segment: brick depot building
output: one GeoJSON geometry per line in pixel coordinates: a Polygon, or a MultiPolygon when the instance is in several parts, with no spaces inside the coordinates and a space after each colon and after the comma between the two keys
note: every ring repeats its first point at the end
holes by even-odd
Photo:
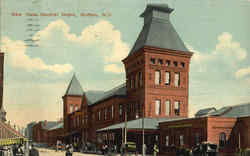
{"type": "Polygon", "coordinates": [[[145,143],[150,151],[155,143],[160,145],[160,155],[166,155],[174,152],[168,146],[182,146],[188,148],[193,147],[196,143],[204,141],[210,141],[224,147],[221,150],[231,149],[225,147],[242,148],[249,147],[249,127],[250,105],[246,105],[236,106],[217,110],[213,108],[199,111],[196,118],[188,118],[189,74],[189,69],[190,59],[193,53],[188,51],[183,42],[175,30],[169,19],[170,15],[173,10],[166,5],[149,4],[141,15],[144,19],[144,25],[135,43],[127,57],[123,61],[126,73],[126,82],[106,92],[97,91],[83,91],[80,83],[74,74],[63,97],[63,124],[61,127],[62,135],[59,133],[53,140],[60,139],[66,142],[99,143],[109,143],[116,144],[119,150],[125,135],[124,126],[127,130],[127,141],[131,141],[136,142],[138,151],[141,151],[142,141],[142,123],[144,120],[145,139],[145,143]],[[245,106],[247,111],[242,114],[238,113],[245,106]]]}
{"type": "Polygon", "coordinates": [[[170,14],[173,10],[166,5],[154,5],[150,4],[141,15],[144,19],[144,26],[128,56],[123,61],[126,73],[126,82],[106,92],[96,94],[95,92],[84,92],[80,84],[75,75],[73,77],[63,97],[64,107],[64,130],[65,132],[63,137],[65,141],[70,142],[80,141],[97,143],[108,141],[117,144],[118,148],[120,147],[123,134],[122,131],[126,122],[128,134],[127,135],[128,141],[133,141],[137,143],[137,147],[140,148],[142,143],[142,119],[144,116],[145,142],[149,148],[158,140],[159,131],[157,127],[159,122],[168,120],[174,118],[184,118],[188,117],[188,97],[189,65],[192,54],[187,49],[172,25],[169,18],[170,14]]]}
{"type": "Polygon", "coordinates": [[[46,121],[41,121],[37,123],[33,123],[31,130],[32,128],[32,133],[28,135],[31,135],[33,141],[38,143],[50,145],[49,146],[55,145],[56,141],[61,138],[58,137],[61,135],[63,135],[64,130],[63,129],[63,122],[61,121],[48,121],[44,120],[46,121]]]}

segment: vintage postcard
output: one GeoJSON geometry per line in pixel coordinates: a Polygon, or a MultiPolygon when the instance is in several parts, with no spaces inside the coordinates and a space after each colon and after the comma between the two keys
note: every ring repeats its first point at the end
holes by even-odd
{"type": "Polygon", "coordinates": [[[0,156],[15,155],[49,155],[53,156],[68,155],[151,155],[172,156],[190,155],[194,156],[207,155],[235,156],[240,155],[250,155],[250,16],[250,0],[244,0],[140,0],[134,1],[112,0],[0,0],[0,124],[0,156]]]}

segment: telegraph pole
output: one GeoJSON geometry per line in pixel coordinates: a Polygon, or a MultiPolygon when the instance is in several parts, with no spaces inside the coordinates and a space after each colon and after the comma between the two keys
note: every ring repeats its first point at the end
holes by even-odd
{"type": "Polygon", "coordinates": [[[144,104],[143,106],[142,109],[143,107],[142,114],[142,156],[145,156],[145,152],[144,139],[144,104]]]}
{"type": "Polygon", "coordinates": [[[124,149],[125,147],[124,153],[126,156],[127,148],[126,150],[127,138],[127,107],[125,110],[125,126],[124,131],[125,129],[124,140],[124,149]]]}
{"type": "Polygon", "coordinates": [[[124,142],[126,145],[127,141],[127,110],[125,113],[125,136],[124,134],[125,137],[124,142]]]}

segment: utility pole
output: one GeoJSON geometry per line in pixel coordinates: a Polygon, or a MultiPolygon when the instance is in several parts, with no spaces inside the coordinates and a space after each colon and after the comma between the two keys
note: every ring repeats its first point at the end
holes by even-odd
{"type": "Polygon", "coordinates": [[[125,156],[127,151],[126,149],[127,139],[127,108],[126,106],[125,113],[125,126],[124,131],[125,129],[124,138],[124,148],[125,148],[124,152],[125,156]]]}
{"type": "Polygon", "coordinates": [[[127,143],[127,109],[125,112],[125,137],[124,142],[126,146],[127,143]]]}
{"type": "Polygon", "coordinates": [[[145,156],[145,150],[144,141],[145,143],[144,138],[144,105],[141,107],[143,108],[142,113],[142,156],[145,156]]]}

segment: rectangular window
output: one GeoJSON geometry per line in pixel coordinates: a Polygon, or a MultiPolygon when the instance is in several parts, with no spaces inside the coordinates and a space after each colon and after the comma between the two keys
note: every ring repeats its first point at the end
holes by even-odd
{"type": "Polygon", "coordinates": [[[120,118],[122,116],[123,112],[123,107],[121,103],[119,106],[119,112],[120,118]]]}
{"type": "Polygon", "coordinates": [[[175,101],[174,109],[175,111],[175,115],[180,115],[180,102],[179,101],[175,101]]]}
{"type": "Polygon", "coordinates": [[[183,62],[181,62],[181,67],[184,68],[185,67],[185,63],[183,62]]]}
{"type": "Polygon", "coordinates": [[[133,88],[133,77],[131,77],[130,80],[130,88],[133,88]]]}
{"type": "Polygon", "coordinates": [[[113,120],[114,114],[114,105],[112,105],[111,108],[111,117],[113,120]]]}
{"type": "Polygon", "coordinates": [[[166,136],[166,144],[164,145],[169,146],[169,136],[166,136]]]}
{"type": "Polygon", "coordinates": [[[184,136],[182,135],[180,135],[180,145],[183,146],[184,144],[184,136]]]}
{"type": "Polygon", "coordinates": [[[101,111],[99,109],[98,114],[98,120],[101,120],[101,111]]]}
{"type": "Polygon", "coordinates": [[[165,101],[165,115],[169,116],[170,114],[170,100],[166,100],[168,101],[165,101]]]}
{"type": "Polygon", "coordinates": [[[78,111],[79,108],[77,107],[79,106],[75,106],[75,111],[78,111]]]}
{"type": "Polygon", "coordinates": [[[170,66],[170,60],[166,60],[166,66],[170,66]]]}
{"type": "Polygon", "coordinates": [[[160,104],[161,101],[160,100],[156,100],[155,103],[155,114],[158,115],[160,114],[161,105],[160,107],[161,103],[160,104]]]}
{"type": "Polygon", "coordinates": [[[165,85],[170,85],[170,73],[171,72],[167,71],[165,73],[165,85]]]}
{"type": "Polygon", "coordinates": [[[134,76],[133,81],[133,88],[136,88],[136,76],[134,76]]]}
{"type": "Polygon", "coordinates": [[[160,71],[155,71],[155,84],[158,85],[160,84],[160,78],[161,80],[160,74],[161,76],[160,71]]]}
{"type": "Polygon", "coordinates": [[[155,64],[155,59],[153,58],[150,59],[151,64],[155,64]]]}
{"type": "Polygon", "coordinates": [[[107,118],[107,108],[104,108],[104,120],[108,119],[107,118]]]}
{"type": "Polygon", "coordinates": [[[139,72],[139,87],[143,86],[142,85],[142,74],[143,73],[139,72]]]}
{"type": "Polygon", "coordinates": [[[175,87],[179,87],[180,85],[180,73],[175,73],[175,87]]]}
{"type": "Polygon", "coordinates": [[[178,66],[178,62],[174,61],[174,66],[177,67],[178,66]]]}
{"type": "Polygon", "coordinates": [[[74,108],[74,105],[72,104],[70,104],[70,113],[72,113],[74,108]]]}
{"type": "Polygon", "coordinates": [[[158,64],[161,65],[163,64],[163,60],[162,59],[158,59],[158,64]]]}

